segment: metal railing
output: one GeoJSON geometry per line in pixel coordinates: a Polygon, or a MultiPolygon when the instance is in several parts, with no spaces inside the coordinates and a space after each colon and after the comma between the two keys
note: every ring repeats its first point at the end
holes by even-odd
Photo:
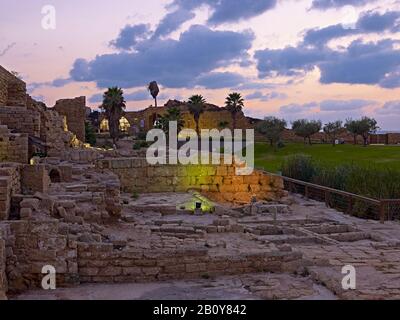
{"type": "Polygon", "coordinates": [[[382,223],[386,220],[391,220],[400,219],[400,199],[375,199],[327,187],[282,176],[284,182],[285,190],[294,193],[303,194],[305,198],[325,202],[326,206],[333,208],[353,216],[378,220],[382,223]]]}

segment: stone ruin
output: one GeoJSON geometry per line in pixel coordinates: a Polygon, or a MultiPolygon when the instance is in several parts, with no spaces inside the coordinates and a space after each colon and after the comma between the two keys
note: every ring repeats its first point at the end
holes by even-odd
{"type": "Polygon", "coordinates": [[[236,165],[149,165],[140,151],[91,149],[81,142],[84,98],[63,100],[50,109],[26,95],[25,83],[0,68],[0,299],[75,298],[103,297],[108,292],[111,299],[116,292],[106,284],[129,286],[129,290],[117,289],[120,298],[154,298],[311,299],[315,298],[342,299],[383,299],[400,297],[400,235],[398,223],[388,221],[385,225],[344,215],[317,202],[286,193],[281,177],[257,171],[248,176],[236,176],[236,165]],[[357,289],[343,290],[341,267],[350,264],[357,268],[357,289]],[[49,265],[56,269],[57,291],[41,290],[42,268],[49,265]],[[151,281],[152,291],[145,287],[151,281]],[[87,296],[78,296],[85,291],[87,296]]]}

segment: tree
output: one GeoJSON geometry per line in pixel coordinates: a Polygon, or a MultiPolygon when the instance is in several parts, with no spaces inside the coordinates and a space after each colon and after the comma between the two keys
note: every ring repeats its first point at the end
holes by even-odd
{"type": "Polygon", "coordinates": [[[339,121],[331,122],[327,123],[324,127],[323,129],[325,133],[329,138],[331,141],[333,146],[337,145],[335,143],[335,142],[338,135],[342,129],[343,128],[342,123],[342,121],[338,120],[339,121]]]}
{"type": "Polygon", "coordinates": [[[199,122],[201,114],[204,112],[206,100],[204,99],[202,95],[194,95],[189,98],[188,103],[189,112],[193,115],[196,125],[196,131],[199,137],[200,137],[200,133],[199,122]]]}
{"type": "Polygon", "coordinates": [[[94,129],[98,132],[99,131],[100,123],[100,112],[96,110],[95,111],[91,111],[89,115],[88,116],[88,120],[89,120],[92,127],[94,129]]]}
{"type": "Polygon", "coordinates": [[[308,139],[309,145],[312,145],[311,138],[312,135],[317,133],[321,130],[322,126],[322,125],[321,121],[319,121],[313,120],[309,121],[305,119],[299,119],[301,120],[297,120],[292,123],[292,128],[296,135],[301,137],[304,139],[304,143],[306,143],[306,139],[308,139]]]}
{"type": "Polygon", "coordinates": [[[169,136],[169,122],[172,121],[176,121],[177,123],[177,132],[179,133],[183,128],[185,124],[180,112],[180,109],[176,107],[171,107],[167,109],[167,113],[159,118],[159,119],[158,123],[156,127],[163,130],[167,136],[168,134],[169,136]]]}
{"type": "Polygon", "coordinates": [[[96,142],[96,135],[95,130],[91,122],[89,121],[85,121],[85,142],[91,145],[91,146],[95,146],[96,142]]]}
{"type": "Polygon", "coordinates": [[[363,117],[359,122],[358,129],[358,134],[362,136],[364,142],[364,146],[368,146],[368,140],[369,136],[371,133],[375,133],[376,131],[379,127],[377,126],[377,122],[375,119],[367,117],[363,117]]]}
{"type": "Polygon", "coordinates": [[[285,120],[274,117],[266,117],[257,125],[256,130],[262,134],[266,136],[266,137],[270,143],[271,146],[274,146],[275,151],[278,143],[281,139],[282,134],[284,131],[287,124],[285,120]]]}
{"type": "Polygon", "coordinates": [[[153,81],[148,84],[148,89],[151,95],[155,101],[155,107],[157,107],[157,97],[160,91],[158,85],[156,81],[153,81]]]}
{"type": "Polygon", "coordinates": [[[114,145],[119,137],[119,121],[121,117],[126,106],[126,102],[123,96],[123,89],[116,87],[111,87],[104,93],[103,98],[103,102],[100,107],[105,113],[105,115],[109,123],[109,127],[110,135],[113,140],[114,145]]]}
{"type": "Polygon", "coordinates": [[[353,144],[356,145],[357,143],[357,138],[359,130],[358,127],[359,123],[357,120],[347,119],[345,124],[344,126],[348,132],[352,134],[353,136],[353,144]]]}
{"type": "Polygon", "coordinates": [[[234,92],[230,94],[229,94],[227,98],[226,97],[225,105],[227,109],[231,114],[232,118],[232,129],[236,129],[236,118],[237,114],[241,112],[244,106],[244,100],[241,95],[240,93],[234,92]]]}
{"type": "Polygon", "coordinates": [[[360,135],[363,139],[363,145],[366,146],[368,145],[368,139],[370,134],[376,132],[376,131],[379,127],[377,126],[377,122],[374,118],[364,117],[359,120],[354,120],[350,119],[346,120],[345,128],[351,133],[353,134],[354,140],[354,144],[358,143],[357,142],[357,136],[360,135]]]}

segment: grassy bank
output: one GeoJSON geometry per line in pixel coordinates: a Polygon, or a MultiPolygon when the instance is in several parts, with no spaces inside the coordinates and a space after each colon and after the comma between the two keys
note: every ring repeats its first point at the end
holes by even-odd
{"type": "Polygon", "coordinates": [[[356,146],[350,144],[333,146],[328,144],[322,144],[309,146],[298,143],[287,144],[282,148],[275,152],[267,143],[256,143],[255,148],[255,163],[256,167],[263,168],[268,171],[273,172],[277,172],[281,170],[283,160],[288,156],[296,154],[304,154],[309,155],[315,160],[323,164],[334,166],[345,164],[356,164],[362,166],[369,166],[373,164],[378,167],[395,169],[400,171],[400,146],[369,146],[365,147],[356,145],[356,146]]]}

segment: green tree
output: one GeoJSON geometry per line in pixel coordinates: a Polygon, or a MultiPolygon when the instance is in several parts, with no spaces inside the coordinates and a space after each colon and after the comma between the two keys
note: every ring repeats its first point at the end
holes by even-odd
{"type": "Polygon", "coordinates": [[[306,143],[306,139],[308,139],[309,145],[312,145],[311,138],[312,135],[317,133],[321,130],[322,126],[322,125],[321,121],[301,119],[297,120],[292,123],[292,128],[296,135],[301,137],[304,139],[304,143],[306,143]]]}
{"type": "Polygon", "coordinates": [[[287,124],[285,120],[274,117],[270,116],[272,117],[265,117],[262,121],[257,124],[256,130],[262,134],[267,138],[270,143],[270,145],[274,147],[274,150],[276,150],[278,142],[280,141],[287,124]]]}
{"type": "Polygon", "coordinates": [[[183,119],[182,118],[181,112],[179,108],[175,107],[169,107],[166,114],[160,117],[158,123],[156,127],[163,130],[167,136],[168,134],[169,136],[169,122],[172,121],[176,121],[177,123],[177,129],[178,133],[182,130],[185,124],[183,119]]]}
{"type": "Polygon", "coordinates": [[[157,97],[160,91],[158,85],[156,81],[153,81],[149,83],[147,88],[151,95],[155,101],[155,107],[157,107],[157,97]]]}
{"type": "Polygon", "coordinates": [[[344,126],[345,127],[347,131],[353,135],[353,144],[356,145],[357,143],[357,138],[359,130],[359,122],[356,120],[351,119],[347,119],[344,126]]]}
{"type": "Polygon", "coordinates": [[[244,100],[241,95],[240,93],[234,92],[228,95],[225,102],[225,105],[227,109],[231,114],[232,118],[232,129],[236,129],[236,120],[237,114],[241,112],[244,106],[244,100]]]}
{"type": "Polygon", "coordinates": [[[114,145],[119,137],[119,121],[126,107],[126,102],[123,96],[123,89],[116,87],[111,87],[104,93],[103,98],[103,102],[100,107],[104,112],[107,119],[109,123],[109,127],[110,135],[113,140],[114,145]]]}
{"type": "Polygon", "coordinates": [[[95,130],[93,126],[90,122],[91,121],[85,121],[85,142],[90,144],[91,146],[95,146],[96,142],[96,135],[95,130]]]}
{"type": "Polygon", "coordinates": [[[335,142],[338,135],[343,128],[342,121],[338,120],[339,121],[331,122],[327,123],[324,127],[323,129],[325,133],[329,138],[331,141],[333,146],[337,145],[335,143],[335,142]]]}
{"type": "Polygon", "coordinates": [[[206,101],[202,95],[194,95],[189,98],[188,103],[189,112],[193,115],[196,125],[196,130],[198,137],[200,137],[200,133],[199,122],[201,114],[205,111],[205,105],[206,101]]]}
{"type": "Polygon", "coordinates": [[[363,117],[359,120],[354,120],[350,119],[346,120],[345,128],[352,134],[353,134],[354,140],[354,144],[358,143],[357,142],[357,136],[359,135],[362,137],[364,146],[367,146],[369,137],[370,134],[375,132],[379,128],[375,119],[367,117],[363,117]]]}
{"type": "Polygon", "coordinates": [[[362,137],[364,142],[364,146],[367,146],[368,144],[369,135],[372,133],[375,133],[378,129],[377,121],[375,119],[367,117],[363,117],[360,121],[359,119],[358,134],[362,137]]]}

